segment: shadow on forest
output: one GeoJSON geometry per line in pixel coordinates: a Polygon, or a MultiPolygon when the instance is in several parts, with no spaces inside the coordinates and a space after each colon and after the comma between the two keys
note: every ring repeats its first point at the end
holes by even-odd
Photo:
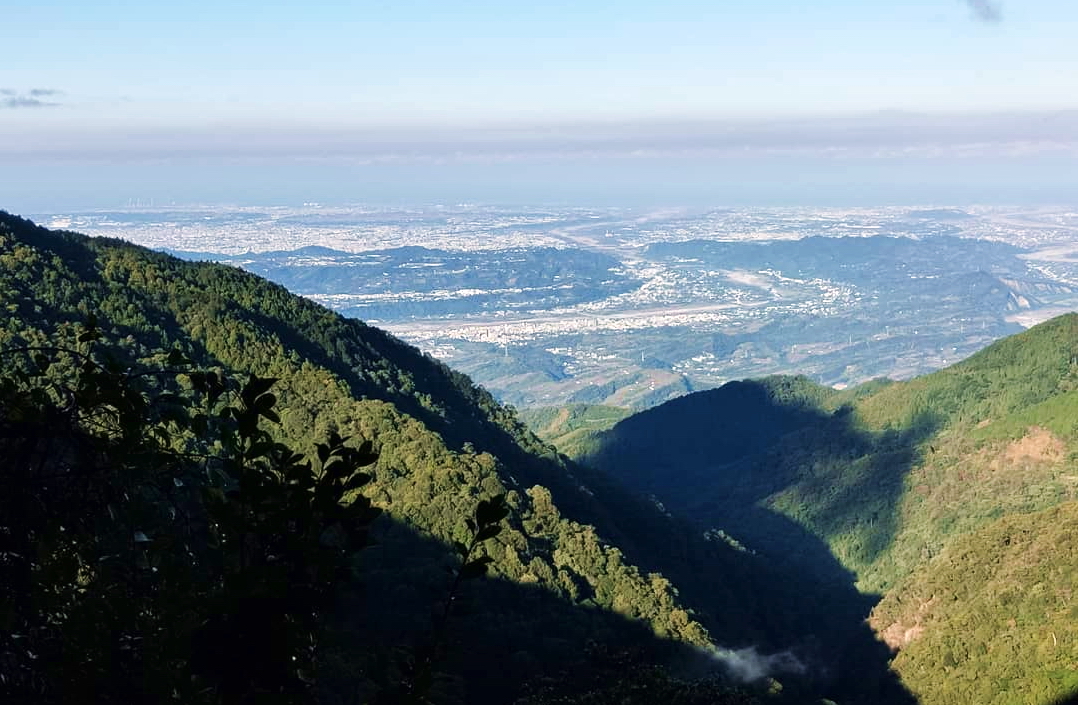
{"type": "MultiPolygon", "coordinates": [[[[724,543],[704,540],[699,529],[666,514],[639,496],[630,479],[613,467],[607,475],[551,456],[537,457],[543,447],[522,447],[529,439],[475,409],[486,397],[463,378],[376,328],[359,329],[366,352],[399,364],[418,392],[440,401],[440,413],[419,405],[414,396],[379,387],[357,376],[340,354],[311,356],[346,379],[355,393],[391,402],[441,434],[448,446],[459,450],[468,442],[478,451],[492,452],[524,488],[539,483],[549,488],[564,517],[596,526],[601,536],[623,550],[627,560],[647,572],[661,572],[679,588],[683,602],[696,611],[717,642],[734,647],[753,645],[773,652],[792,648],[812,666],[812,681],[839,703],[914,703],[888,668],[890,653],[863,621],[877,600],[854,589],[854,576],[832,556],[826,544],[788,518],[753,507],[771,488],[774,481],[759,483],[740,499],[753,526],[778,540],[772,545],[783,546],[799,568],[773,558],[778,553],[761,548],[759,556],[739,552],[724,543]]],[[[879,510],[874,551],[885,546],[893,529],[893,501],[901,487],[901,478],[915,460],[915,435],[899,434],[886,440],[894,447],[884,463],[869,468],[861,483],[851,488],[847,500],[868,489],[883,493],[891,511],[879,510]]],[[[857,432],[848,417],[811,410],[773,408],[770,413],[788,416],[782,423],[765,427],[772,437],[759,441],[740,433],[738,439],[748,448],[770,447],[785,433],[827,421],[835,427],[826,437],[838,447],[866,448],[880,443],[857,432]]],[[[690,450],[692,437],[715,439],[713,428],[684,438],[667,438],[661,431],[640,433],[640,439],[660,438],[664,449],[690,450]]],[[[827,509],[837,515],[853,512],[854,502],[833,502],[827,509]]],[[[740,530],[726,522],[711,522],[741,538],[740,530]]],[[[741,409],[747,421],[759,418],[749,410],[741,409]]],[[[529,595],[529,589],[515,585],[512,589],[529,595]]],[[[927,435],[931,424],[923,423],[920,433],[927,435]]],[[[693,424],[678,423],[682,432],[693,424]]],[[[578,633],[586,641],[588,629],[578,633]]]]}
{"type": "MultiPolygon", "coordinates": [[[[858,428],[851,410],[823,411],[802,393],[808,382],[795,380],[735,382],[720,388],[683,397],[625,419],[606,434],[587,462],[641,492],[652,495],[674,514],[688,517],[704,529],[719,528],[754,552],[755,574],[748,578],[775,612],[768,621],[770,639],[802,639],[812,643],[847,698],[863,699],[865,680],[873,673],[887,681],[890,651],[864,622],[880,597],[862,593],[855,586],[856,576],[837,559],[823,537],[834,538],[848,555],[866,564],[887,548],[894,537],[904,477],[920,460],[919,446],[939,425],[930,415],[913,419],[907,428],[875,433],[858,428]],[[788,509],[798,520],[763,505],[764,500],[784,491],[790,492],[788,509]]],[[[664,567],[664,573],[674,580],[695,608],[706,595],[690,594],[692,579],[664,567]]],[[[894,689],[888,697],[911,697],[894,689]]]]}
{"type": "MultiPolygon", "coordinates": [[[[589,642],[627,650],[644,648],[659,661],[675,668],[702,660],[690,646],[656,638],[647,626],[599,608],[575,605],[544,588],[490,578],[465,582],[457,596],[447,625],[444,656],[435,664],[442,675],[435,688],[438,703],[511,703],[547,678],[570,680],[586,676],[589,642]]],[[[430,642],[449,591],[455,559],[449,546],[386,516],[376,523],[376,544],[363,552],[359,560],[360,584],[343,599],[332,629],[336,657],[319,680],[325,691],[319,701],[330,703],[367,702],[371,694],[391,688],[400,678],[408,654],[430,642]]]]}
{"type": "MultiPolygon", "coordinates": [[[[448,447],[492,452],[524,488],[537,483],[549,487],[564,517],[596,526],[600,535],[623,550],[628,561],[647,571],[660,571],[677,585],[684,603],[696,610],[716,641],[731,648],[757,644],[763,652],[792,648],[809,667],[812,690],[841,703],[909,703],[913,701],[887,669],[887,652],[863,622],[872,600],[853,589],[853,580],[819,540],[792,521],[754,507],[775,482],[791,481],[748,468],[750,479],[734,496],[745,512],[743,525],[716,523],[742,539],[750,528],[759,528],[758,555],[741,552],[721,541],[704,541],[698,528],[683,525],[601,474],[566,463],[521,428],[488,395],[465,378],[379,330],[329,317],[316,305],[299,305],[279,287],[254,282],[238,272],[189,268],[169,261],[182,281],[168,292],[136,287],[125,289],[128,303],[143,311],[165,341],[186,330],[180,310],[183,300],[206,288],[208,295],[234,302],[224,320],[244,320],[279,337],[284,346],[339,375],[356,394],[389,401],[442,435],[448,447]]],[[[454,621],[455,642],[451,652],[463,681],[446,686],[462,695],[457,702],[508,702],[499,688],[516,688],[536,674],[588,665],[582,645],[609,636],[612,644],[639,643],[666,649],[684,648],[658,642],[645,627],[598,608],[575,606],[537,588],[490,579],[470,586],[454,621]]],[[[342,623],[342,641],[406,646],[409,639],[429,633],[431,607],[445,594],[448,548],[386,519],[386,541],[364,555],[366,590],[352,596],[343,612],[357,617],[342,623]]],[[[733,414],[743,421],[736,434],[719,435],[706,409],[667,428],[648,429],[639,436],[651,450],[633,460],[655,459],[661,469],[665,456],[695,452],[691,439],[728,440],[749,450],[776,447],[781,436],[828,419],[808,408],[770,408],[778,423],[759,423],[769,411],[743,404],[733,414]]],[[[913,439],[896,436],[894,462],[868,468],[863,482],[850,486],[851,493],[902,482],[904,452],[913,453],[913,439]]],[[[101,280],[87,239],[74,238],[55,243],[88,281],[101,280]]],[[[335,674],[344,692],[363,688],[358,671],[389,673],[393,664],[342,664],[335,674]]],[[[849,421],[835,415],[835,434],[825,434],[837,447],[860,440],[849,421]]],[[[682,491],[685,509],[703,496],[690,474],[669,488],[682,491]]],[[[729,458],[728,469],[749,456],[703,447],[702,458],[729,458]]],[[[853,510],[852,494],[827,506],[836,517],[853,510]]],[[[884,546],[888,538],[888,514],[876,518],[882,528],[875,543],[884,546]]],[[[639,489],[642,485],[616,466],[611,475],[639,489]]],[[[686,462],[681,467],[719,468],[686,462]]]]}
{"type": "Polygon", "coordinates": [[[939,421],[926,413],[914,419],[904,428],[875,433],[859,427],[848,406],[830,413],[797,396],[798,389],[781,389],[779,385],[804,386],[807,380],[782,380],[734,382],[717,389],[686,396],[623,420],[602,438],[600,447],[587,461],[621,479],[632,488],[654,495],[667,506],[707,525],[722,528],[757,548],[773,549],[825,581],[846,582],[853,576],[832,557],[828,548],[799,527],[808,526],[816,536],[834,537],[848,535],[847,553],[859,563],[869,563],[890,545],[895,535],[897,512],[905,475],[920,461],[919,445],[936,431],[939,421]],[[787,512],[796,516],[797,523],[761,504],[789,489],[787,512]]]}
{"type": "MultiPolygon", "coordinates": [[[[606,664],[594,661],[594,654],[615,651],[645,657],[634,665],[644,669],[647,663],[663,663],[674,676],[697,678],[722,674],[723,670],[716,661],[690,646],[656,637],[647,625],[592,605],[572,603],[544,588],[495,579],[467,582],[457,600],[448,626],[445,657],[439,664],[443,674],[436,688],[439,703],[510,703],[552,679],[568,692],[592,688],[606,664]]],[[[326,668],[320,679],[325,703],[363,702],[398,679],[403,656],[428,641],[447,595],[453,558],[448,546],[386,516],[377,523],[377,544],[363,552],[360,559],[360,586],[350,592],[341,603],[326,668]]],[[[809,670],[806,675],[773,674],[785,687],[785,696],[776,702],[814,702],[826,696],[844,705],[855,703],[916,703],[888,670],[867,626],[859,633],[844,634],[840,651],[849,661],[830,661],[830,648],[797,651],[809,670]],[[824,663],[842,664],[843,675],[824,663]]],[[[724,580],[763,578],[767,571],[747,571],[724,580]]],[[[608,678],[631,678],[630,674],[614,672],[608,678]]],[[[778,612],[789,611],[790,605],[771,605],[778,612]]],[[[725,605],[726,609],[737,610],[739,605],[725,605]]],[[[763,603],[751,609],[768,608],[763,603]]]]}

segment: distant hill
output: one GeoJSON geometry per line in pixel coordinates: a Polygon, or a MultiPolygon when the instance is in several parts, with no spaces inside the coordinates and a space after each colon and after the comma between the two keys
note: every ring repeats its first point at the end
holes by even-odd
{"type": "MultiPolygon", "coordinates": [[[[310,245],[290,251],[277,251],[260,253],[250,255],[246,257],[260,257],[275,258],[288,256],[293,257],[349,257],[352,253],[322,246],[310,245]]],[[[162,252],[182,259],[192,261],[206,261],[211,262],[236,258],[238,256],[204,251],[188,251],[165,248],[162,252]]]]}
{"type": "Polygon", "coordinates": [[[1003,243],[946,236],[934,237],[930,247],[912,237],[841,237],[812,236],[799,239],[756,242],[695,240],[652,244],[647,249],[647,255],[657,258],[680,257],[697,258],[706,263],[729,268],[775,269],[788,275],[813,276],[861,284],[875,288],[883,283],[877,278],[882,275],[890,282],[903,285],[903,292],[916,290],[918,283],[911,275],[928,276],[953,273],[953,258],[960,258],[967,270],[974,268],[987,272],[1009,271],[1014,257],[1022,253],[1022,249],[1003,243]],[[898,269],[884,265],[893,262],[902,262],[906,265],[898,269]]]}
{"type": "Polygon", "coordinates": [[[290,251],[253,252],[237,255],[177,251],[170,253],[188,260],[222,262],[235,265],[287,287],[290,291],[307,296],[336,296],[335,309],[355,318],[396,320],[479,313],[503,306],[511,308],[564,306],[594,301],[629,291],[640,283],[620,271],[620,261],[606,254],[571,248],[517,248],[468,252],[409,246],[352,253],[319,246],[307,246],[290,251]]]}

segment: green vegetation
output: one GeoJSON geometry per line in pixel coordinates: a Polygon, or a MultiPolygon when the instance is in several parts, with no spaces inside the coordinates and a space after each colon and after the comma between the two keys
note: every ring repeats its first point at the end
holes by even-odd
{"type": "Polygon", "coordinates": [[[49,446],[47,468],[89,467],[98,493],[76,483],[25,484],[20,463],[5,464],[6,516],[41,505],[49,510],[31,517],[16,561],[45,552],[48,559],[15,567],[3,586],[16,608],[3,613],[7,630],[0,662],[27,664],[26,679],[4,681],[17,697],[68,702],[71,692],[94,693],[99,702],[143,693],[145,701],[242,702],[273,696],[282,701],[510,702],[585,659],[589,642],[633,652],[645,682],[674,683],[660,668],[717,639],[736,645],[786,634],[785,627],[761,628],[774,606],[753,597],[760,568],[723,542],[712,542],[592,473],[565,463],[495,400],[464,377],[374,328],[347,320],[252,275],[222,265],[188,263],[121,242],[51,232],[0,212],[0,347],[7,383],[3,419],[16,426],[32,416],[32,428],[3,438],[12,458],[38,457],[18,444],[26,437],[49,446]],[[508,514],[493,539],[476,509],[489,497],[503,497],[508,514]],[[91,331],[100,348],[71,351],[72,342],[91,331]],[[659,569],[681,576],[689,603],[659,569]],[[176,512],[165,499],[182,489],[187,499],[176,512]],[[482,565],[489,578],[459,583],[482,565]],[[360,512],[350,530],[337,511],[360,512]],[[237,669],[233,654],[250,652],[249,665],[237,669]],[[355,554],[368,532],[376,547],[355,554]],[[325,476],[331,494],[319,495],[325,476]]]}
{"type": "Polygon", "coordinates": [[[358,490],[371,480],[361,469],[377,460],[369,441],[355,448],[334,433],[317,448],[317,460],[308,461],[265,431],[264,421],[277,422],[272,380],[253,376],[242,386],[215,372],[188,369],[190,361],[176,349],[148,368],[128,366],[94,344],[101,337],[92,320],[68,346],[28,346],[2,351],[10,374],[0,378],[0,444],[6,463],[0,482],[0,516],[5,517],[0,557],[2,691],[12,702],[77,703],[91,695],[98,702],[190,702],[303,701],[314,678],[323,612],[353,553],[366,544],[369,526],[379,512],[358,490]]]}
{"type": "Polygon", "coordinates": [[[873,623],[899,650],[894,666],[924,703],[957,704],[1051,703],[1062,694],[1078,692],[1078,609],[1073,602],[1078,590],[1078,504],[1069,502],[1040,513],[1007,516],[952,542],[935,558],[921,567],[878,606],[873,615],[873,623]]]}
{"type": "Polygon", "coordinates": [[[791,537],[769,535],[756,507],[785,516],[824,540],[845,566],[855,571],[864,590],[884,590],[913,569],[926,552],[934,555],[948,538],[1008,512],[1041,510],[1069,496],[1063,470],[1068,461],[1067,444],[1078,436],[1078,399],[1073,390],[1078,369],[1078,317],[1072,314],[1006,340],[949,369],[905,383],[869,385],[842,393],[820,387],[803,378],[776,378],[727,385],[718,390],[694,394],[631,417],[604,434],[574,441],[585,459],[709,523],[718,523],[757,546],[779,546],[791,537]],[[647,440],[652,433],[671,440],[676,452],[659,451],[647,440]],[[677,483],[666,481],[676,471],[677,483]]]}
{"type": "Polygon", "coordinates": [[[802,377],[772,377],[685,396],[631,417],[618,408],[583,405],[529,413],[527,421],[543,440],[471,380],[375,328],[347,319],[227,265],[185,262],[124,243],[49,231],[0,213],[0,447],[5,455],[0,493],[1,684],[11,701],[70,702],[91,691],[97,701],[397,703],[717,703],[765,702],[911,703],[895,673],[927,704],[1050,702],[1077,688],[1073,593],[1078,502],[1078,315],[1065,316],[999,343],[948,370],[905,383],[878,382],[839,392],[802,377]],[[734,688],[710,645],[790,653],[808,669],[734,688]],[[568,461],[548,441],[588,462],[568,461]]]}
{"type": "Polygon", "coordinates": [[[992,595],[993,575],[1005,576],[1013,590],[1030,590],[1031,610],[1040,585],[1067,585],[1073,560],[1063,525],[1078,490],[1075,449],[1078,442],[1078,316],[1071,313],[995,344],[954,367],[904,383],[878,382],[838,393],[801,378],[768,378],[690,395],[628,418],[589,439],[574,439],[584,462],[616,475],[707,527],[718,527],[765,559],[817,581],[804,589],[827,592],[851,579],[861,591],[886,595],[872,620],[880,629],[904,619],[895,605],[919,605],[931,601],[935,626],[902,650],[893,667],[926,703],[975,702],[1048,702],[1074,689],[1073,656],[1047,660],[1030,655],[1041,647],[1037,629],[1064,616],[1047,608],[1038,620],[1019,619],[992,595]],[[1058,555],[1031,547],[1028,566],[1021,551],[993,551],[1001,534],[1017,528],[1054,537],[1062,544],[1058,555]],[[970,559],[965,569],[947,569],[960,550],[970,559]],[[957,639],[964,643],[962,656],[945,657],[957,639]],[[1012,652],[1002,648],[999,634],[1009,634],[1012,652]],[[974,680],[981,696],[962,695],[974,680]],[[996,629],[1014,618],[1018,626],[996,629]],[[979,619],[992,627],[973,629],[979,619]],[[980,614],[963,609],[973,602],[980,614]]]}
{"type": "Polygon", "coordinates": [[[952,428],[963,428],[981,423],[990,423],[1035,405],[1063,391],[1074,388],[1078,366],[1078,314],[1059,317],[1026,332],[1000,341],[952,367],[905,383],[891,385],[864,399],[857,406],[863,422],[874,428],[905,425],[918,416],[928,413],[944,421],[952,428]]]}
{"type": "Polygon", "coordinates": [[[631,410],[619,407],[596,405],[577,404],[564,407],[545,407],[521,410],[520,417],[538,437],[558,448],[562,452],[571,456],[581,456],[585,451],[585,444],[589,443],[596,433],[607,430],[629,415],[631,410]]]}

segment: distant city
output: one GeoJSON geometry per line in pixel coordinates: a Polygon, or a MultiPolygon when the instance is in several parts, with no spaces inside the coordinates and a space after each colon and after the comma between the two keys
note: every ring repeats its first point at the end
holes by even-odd
{"type": "Polygon", "coordinates": [[[213,260],[248,269],[340,312],[384,328],[478,380],[505,401],[522,407],[591,402],[639,408],[732,379],[793,372],[839,388],[881,377],[907,378],[955,363],[998,338],[1078,306],[1078,210],[1071,208],[958,207],[823,209],[747,209],[509,208],[464,204],[398,208],[307,204],[297,207],[157,207],[133,203],[130,207],[106,211],[32,215],[42,225],[126,240],[193,259],[213,260]]]}

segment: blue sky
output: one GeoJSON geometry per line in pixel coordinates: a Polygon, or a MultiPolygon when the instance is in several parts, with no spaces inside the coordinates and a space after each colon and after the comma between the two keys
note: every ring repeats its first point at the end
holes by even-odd
{"type": "Polygon", "coordinates": [[[989,151],[993,157],[1041,142],[1033,151],[1071,154],[1078,135],[1072,112],[1078,110],[1078,3],[1071,0],[857,0],[563,1],[521,3],[428,1],[302,3],[192,0],[183,3],[62,0],[0,0],[0,154],[41,165],[44,158],[69,160],[279,154],[285,159],[345,156],[369,162],[496,153],[499,159],[595,151],[596,145],[667,158],[677,151],[749,149],[798,151],[799,142],[816,150],[855,148],[885,157],[910,149],[923,156],[944,149],[989,151]],[[991,140],[965,138],[971,121],[991,133],[991,140]],[[1036,127],[1050,124],[1048,141],[1036,127]]]}
{"type": "Polygon", "coordinates": [[[595,0],[532,3],[427,1],[306,3],[191,0],[183,3],[61,0],[5,1],[0,31],[5,57],[0,80],[10,90],[49,89],[64,91],[63,110],[4,116],[4,121],[158,126],[222,124],[353,125],[446,125],[672,117],[771,116],[899,109],[914,111],[1029,110],[1077,108],[1078,4],[1068,0],[1000,0],[1000,22],[982,22],[963,0],[769,0],[639,2],[595,0]]]}

